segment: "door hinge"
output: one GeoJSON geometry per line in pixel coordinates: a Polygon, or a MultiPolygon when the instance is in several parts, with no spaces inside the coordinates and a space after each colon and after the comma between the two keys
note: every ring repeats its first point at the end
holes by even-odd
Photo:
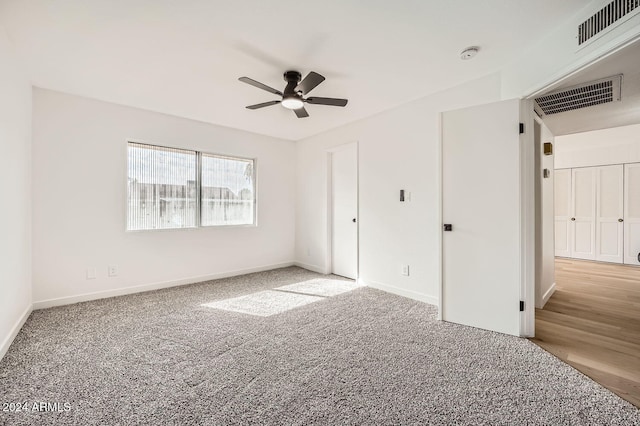
{"type": "Polygon", "coordinates": [[[524,129],[524,123],[519,123],[519,134],[524,134],[525,130],[524,129]]]}
{"type": "Polygon", "coordinates": [[[520,301],[519,304],[519,311],[522,312],[525,310],[525,303],[524,301],[520,301]]]}

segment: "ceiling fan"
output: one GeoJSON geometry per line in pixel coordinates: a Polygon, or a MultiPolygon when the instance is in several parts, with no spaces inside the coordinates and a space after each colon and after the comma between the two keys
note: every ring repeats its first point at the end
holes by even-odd
{"type": "Polygon", "coordinates": [[[282,100],[275,100],[248,106],[245,108],[253,110],[281,103],[283,107],[293,110],[298,118],[308,117],[309,115],[304,107],[304,103],[344,107],[349,100],[343,99],[319,97],[303,97],[325,80],[324,76],[312,71],[301,81],[301,73],[297,71],[286,71],[284,74],[284,79],[287,83],[283,93],[280,91],[247,77],[240,77],[239,80],[243,82],[259,88],[282,97],[282,100]]]}

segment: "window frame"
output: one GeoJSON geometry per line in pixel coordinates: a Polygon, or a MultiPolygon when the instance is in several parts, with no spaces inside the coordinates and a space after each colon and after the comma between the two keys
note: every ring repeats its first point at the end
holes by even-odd
{"type": "Polygon", "coordinates": [[[182,147],[156,144],[127,138],[125,146],[126,163],[125,172],[125,186],[126,184],[125,197],[125,232],[129,233],[133,233],[155,231],[191,231],[200,229],[231,228],[237,228],[258,227],[258,199],[257,190],[258,186],[257,179],[257,158],[253,157],[245,157],[236,155],[222,154],[182,147]],[[195,210],[194,226],[167,228],[129,229],[129,175],[129,150],[130,144],[145,145],[154,148],[174,150],[191,151],[195,153],[196,165],[196,194],[195,198],[196,204],[195,210]],[[210,157],[233,160],[252,161],[252,172],[251,179],[253,195],[253,200],[252,223],[240,224],[202,225],[202,158],[203,154],[210,157]]]}

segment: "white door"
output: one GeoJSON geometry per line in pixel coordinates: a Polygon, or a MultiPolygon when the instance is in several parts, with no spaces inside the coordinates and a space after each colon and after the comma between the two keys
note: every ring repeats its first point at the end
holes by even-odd
{"type": "Polygon", "coordinates": [[[640,163],[634,164],[624,164],[624,170],[625,174],[624,183],[624,264],[640,265],[640,163]]]}
{"type": "Polygon", "coordinates": [[[596,248],[595,259],[599,261],[622,263],[623,259],[623,165],[613,165],[611,166],[605,166],[596,168],[597,179],[596,180],[596,248]]]}
{"type": "Polygon", "coordinates": [[[571,257],[570,245],[571,213],[571,169],[562,169],[560,170],[555,170],[554,177],[554,200],[555,222],[554,232],[555,234],[555,255],[562,257],[571,257]]]}
{"type": "MultiPolygon", "coordinates": [[[[519,136],[520,100],[510,100],[442,113],[442,198],[444,230],[443,235],[442,297],[441,306],[443,320],[514,335],[521,335],[521,313],[519,307],[523,282],[529,277],[533,291],[533,253],[527,254],[523,248],[533,243],[533,157],[533,120],[525,124],[532,135],[519,136]],[[530,183],[529,196],[523,198],[520,183],[524,180],[530,183]],[[525,225],[524,215],[528,215],[530,225],[525,225]],[[446,223],[451,225],[451,231],[446,231],[446,223]]],[[[533,317],[533,299],[527,312],[533,317]]]]}
{"type": "Polygon", "coordinates": [[[358,205],[358,173],[357,146],[355,142],[341,147],[331,153],[332,221],[332,273],[352,279],[357,279],[358,257],[358,225],[357,221],[358,205]]]}
{"type": "Polygon", "coordinates": [[[596,168],[590,167],[582,168],[572,169],[572,200],[571,235],[570,239],[571,243],[571,256],[575,258],[595,260],[595,234],[596,226],[595,222],[596,194],[596,168]]]}

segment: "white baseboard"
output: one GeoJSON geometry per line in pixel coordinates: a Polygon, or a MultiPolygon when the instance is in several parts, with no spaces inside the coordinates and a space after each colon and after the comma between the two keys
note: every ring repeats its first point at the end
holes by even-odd
{"type": "Polygon", "coordinates": [[[0,360],[4,357],[13,341],[19,332],[33,310],[32,305],[29,305],[25,310],[16,323],[15,323],[8,336],[4,339],[0,345],[0,360]]]}
{"type": "Polygon", "coordinates": [[[328,274],[328,272],[323,268],[319,266],[304,263],[302,262],[296,261],[295,260],[294,265],[304,269],[323,274],[328,274]]]}
{"type": "Polygon", "coordinates": [[[176,280],[155,283],[102,291],[39,301],[33,303],[33,309],[41,309],[106,298],[131,294],[197,283],[212,280],[253,273],[293,266],[296,263],[292,261],[277,264],[267,265],[239,270],[228,271],[219,273],[176,280]]]}
{"type": "Polygon", "coordinates": [[[438,299],[437,297],[431,296],[424,293],[403,289],[399,287],[387,284],[385,284],[373,281],[365,281],[361,279],[357,279],[359,283],[369,287],[375,288],[383,291],[401,296],[426,303],[437,306],[439,306],[438,299]]]}
{"type": "Polygon", "coordinates": [[[556,284],[554,281],[550,287],[544,294],[542,300],[542,305],[541,309],[545,305],[551,296],[552,296],[556,289],[556,284]]]}

